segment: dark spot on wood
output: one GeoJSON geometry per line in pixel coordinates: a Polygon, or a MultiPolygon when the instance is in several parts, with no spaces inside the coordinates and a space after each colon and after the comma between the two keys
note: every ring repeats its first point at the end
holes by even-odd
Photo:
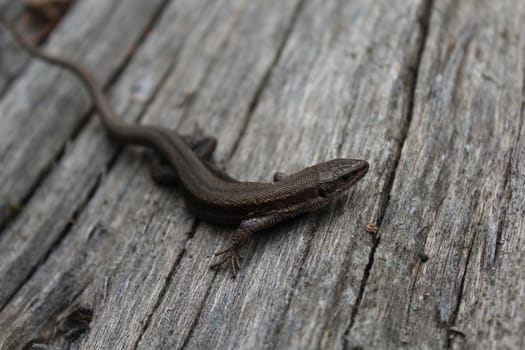
{"type": "Polygon", "coordinates": [[[182,100],[182,101],[177,104],[176,107],[177,108],[179,109],[187,107],[192,103],[196,95],[196,92],[191,92],[187,94],[186,94],[182,100]]]}
{"type": "Polygon", "coordinates": [[[70,313],[65,319],[61,327],[63,334],[65,338],[68,342],[72,342],[79,338],[85,331],[89,329],[89,326],[93,316],[93,313],[91,309],[83,307],[79,307],[70,313]]]}
{"type": "Polygon", "coordinates": [[[24,11],[17,24],[17,28],[32,44],[41,44],[56,26],[75,0],[51,0],[45,1],[33,0],[29,0],[24,2],[24,11]]]}

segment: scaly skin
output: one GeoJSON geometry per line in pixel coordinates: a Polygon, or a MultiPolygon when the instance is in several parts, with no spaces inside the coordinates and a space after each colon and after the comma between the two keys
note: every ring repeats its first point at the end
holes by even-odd
{"type": "Polygon", "coordinates": [[[211,267],[216,267],[230,260],[234,277],[240,265],[239,250],[245,241],[255,233],[303,213],[319,209],[329,203],[357,182],[367,173],[369,166],[365,160],[349,159],[335,159],[309,167],[289,176],[279,173],[273,183],[243,182],[233,179],[208,161],[215,144],[214,139],[206,139],[211,145],[211,149],[202,150],[196,153],[193,149],[199,149],[200,145],[190,145],[190,141],[179,135],[176,131],[154,126],[129,124],[122,121],[116,114],[103,90],[102,86],[87,69],[78,63],[46,54],[28,43],[7,24],[6,27],[21,46],[32,55],[52,64],[62,67],[76,75],[86,86],[98,110],[100,119],[110,136],[124,143],[146,146],[158,151],[165,163],[156,162],[152,173],[159,183],[177,183],[183,194],[190,210],[198,217],[206,221],[219,224],[236,225],[237,229],[231,237],[228,247],[215,255],[224,257],[211,267]]]}

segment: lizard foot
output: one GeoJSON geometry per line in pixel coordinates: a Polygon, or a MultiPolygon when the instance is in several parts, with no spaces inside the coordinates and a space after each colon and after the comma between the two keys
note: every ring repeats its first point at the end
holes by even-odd
{"type": "Polygon", "coordinates": [[[222,265],[229,260],[231,261],[231,265],[232,277],[234,278],[236,277],[236,273],[239,269],[242,261],[242,257],[239,253],[236,247],[231,246],[223,250],[215,253],[214,256],[224,256],[221,260],[214,264],[210,265],[210,268],[214,269],[222,265]]]}

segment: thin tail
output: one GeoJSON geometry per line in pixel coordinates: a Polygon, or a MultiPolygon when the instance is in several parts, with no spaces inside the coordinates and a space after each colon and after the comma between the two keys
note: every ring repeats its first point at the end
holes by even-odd
{"type": "Polygon", "coordinates": [[[11,24],[10,24],[0,12],[0,21],[17,43],[20,46],[31,55],[40,59],[50,64],[64,68],[79,78],[84,84],[88,90],[93,101],[98,110],[101,121],[110,135],[115,138],[121,141],[148,145],[150,140],[141,140],[140,136],[144,136],[144,131],[139,129],[139,127],[123,122],[115,112],[108,98],[104,93],[104,89],[101,83],[95,78],[93,74],[82,65],[69,60],[50,55],[40,50],[27,41],[21,34],[17,32],[11,24]]]}

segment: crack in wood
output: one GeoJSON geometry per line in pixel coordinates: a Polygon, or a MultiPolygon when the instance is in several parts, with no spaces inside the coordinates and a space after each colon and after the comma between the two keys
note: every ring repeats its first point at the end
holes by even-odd
{"type": "Polygon", "coordinates": [[[457,60],[457,64],[451,63],[451,70],[455,70],[453,71],[454,77],[450,79],[452,85],[451,88],[451,107],[454,106],[454,107],[458,106],[459,102],[461,96],[460,83],[463,79],[464,73],[465,63],[467,59],[467,53],[469,49],[473,36],[475,29],[475,25],[471,24],[466,26],[465,32],[461,35],[454,47],[451,53],[450,60],[452,62],[456,61],[453,59],[456,58],[457,60]]]}
{"type": "MultiPolygon", "coordinates": [[[[429,257],[424,253],[424,249],[431,226],[432,228],[432,223],[430,226],[425,226],[420,229],[416,235],[416,246],[420,247],[420,248],[415,256],[416,261],[415,261],[414,265],[416,265],[414,273],[411,280],[411,285],[409,289],[409,296],[407,305],[412,305],[413,298],[415,290],[415,285],[418,280],[421,269],[424,263],[428,261],[429,257]]],[[[405,322],[409,322],[410,312],[410,308],[407,308],[405,318],[405,322]]],[[[414,270],[411,267],[410,270],[414,270]]]]}
{"type": "MultiPolygon", "coordinates": [[[[215,54],[211,59],[204,71],[198,82],[195,90],[189,93],[192,95],[190,105],[186,108],[184,110],[178,124],[179,125],[183,124],[188,118],[190,114],[193,105],[201,89],[205,84],[206,80],[219,60],[219,56],[215,54]]],[[[228,40],[231,34],[241,19],[240,13],[237,13],[233,23],[226,34],[223,37],[222,41],[219,46],[223,49],[227,46],[228,40]]],[[[207,33],[214,30],[212,26],[213,22],[211,20],[204,32],[207,33]]],[[[203,35],[205,38],[206,34],[203,35]]]]}
{"type": "MultiPolygon", "coordinates": [[[[65,153],[68,141],[66,140],[58,150],[56,154],[38,175],[25,194],[20,198],[9,198],[10,201],[13,201],[20,210],[4,212],[0,214],[0,236],[18,216],[22,211],[22,210],[36,192],[40,186],[42,184],[52,171],[54,165],[59,162],[65,153]]],[[[51,95],[54,89],[50,88],[35,102],[35,105],[40,105],[43,101],[47,100],[49,95],[51,95]]],[[[0,203],[0,210],[4,209],[5,206],[10,207],[12,203],[0,203]]],[[[53,86],[59,80],[58,77],[62,74],[57,74],[50,85],[53,86]]],[[[5,154],[9,151],[11,147],[8,147],[5,154]]],[[[5,200],[5,198],[0,198],[0,200],[5,200]]]]}
{"type": "MultiPolygon", "coordinates": [[[[350,106],[346,105],[345,108],[344,115],[346,115],[346,120],[345,127],[342,133],[342,136],[337,148],[337,153],[336,153],[338,157],[344,157],[341,153],[344,145],[347,144],[348,136],[351,134],[348,128],[353,115],[353,113],[357,104],[356,102],[359,96],[359,90],[359,88],[351,89],[354,93],[352,97],[352,101],[349,102],[350,106]]],[[[351,85],[358,86],[362,83],[363,79],[365,73],[362,65],[359,65],[354,73],[354,79],[351,85]]]]}
{"type": "MultiPolygon", "coordinates": [[[[296,294],[294,292],[300,280],[303,276],[305,270],[304,267],[306,260],[309,255],[312,246],[312,242],[315,234],[319,229],[323,216],[322,212],[316,215],[316,219],[314,225],[310,225],[312,228],[306,236],[309,238],[306,244],[303,255],[300,258],[300,267],[296,277],[292,283],[290,288],[290,292],[286,300],[284,309],[280,317],[276,321],[275,333],[273,334],[270,348],[276,349],[279,337],[283,329],[284,324],[286,316],[289,310],[292,303],[293,298],[296,294]]],[[[332,215],[330,215],[328,225],[331,220],[332,215]]]]}
{"type": "Polygon", "coordinates": [[[268,67],[256,89],[254,96],[250,102],[248,110],[245,116],[244,122],[240,130],[239,135],[230,152],[226,158],[226,163],[232,159],[238,148],[254,115],[254,112],[265,89],[274,69],[279,62],[285,47],[296,24],[300,14],[302,11],[307,0],[299,0],[295,8],[288,26],[284,32],[282,40],[277,49],[274,58],[268,67]]]}
{"type": "MultiPolygon", "coordinates": [[[[383,201],[377,220],[377,224],[380,228],[383,217],[389,204],[390,195],[396,175],[403,148],[413,116],[415,105],[415,97],[419,71],[428,35],[433,5],[434,0],[427,0],[422,6],[421,16],[419,21],[421,30],[420,44],[415,61],[415,70],[412,78],[410,82],[410,91],[407,116],[406,121],[402,128],[398,152],[393,160],[392,173],[385,186],[383,201]]],[[[378,231],[374,239],[372,247],[369,254],[369,258],[364,270],[357,297],[353,307],[349,324],[344,333],[342,341],[343,343],[343,349],[349,349],[348,338],[357,316],[361,302],[363,298],[374,261],[375,253],[380,242],[380,231],[378,231]]]]}
{"type": "MultiPolygon", "coordinates": [[[[464,288],[469,269],[470,261],[477,237],[476,230],[472,230],[474,233],[471,239],[463,271],[459,285],[457,296],[453,310],[448,319],[443,320],[443,311],[442,313],[439,303],[436,312],[437,323],[446,325],[446,331],[444,335],[446,338],[444,339],[445,349],[451,349],[453,345],[454,334],[458,334],[457,328],[454,326],[456,322],[462,302],[464,292],[464,288]]],[[[471,200],[471,206],[468,211],[470,213],[476,212],[482,200],[471,200]]],[[[478,171],[474,178],[481,179],[481,175],[482,169],[478,169],[478,171]]],[[[478,189],[474,192],[474,197],[477,198],[482,196],[478,189]]],[[[464,225],[468,227],[474,224],[470,221],[464,225]]],[[[451,251],[449,251],[446,259],[448,262],[451,251]]]]}
{"type": "Polygon", "coordinates": [[[201,220],[195,219],[192,225],[191,229],[183,243],[183,247],[180,253],[175,260],[169,271],[155,303],[151,310],[147,315],[146,320],[134,345],[132,349],[137,349],[145,334],[151,323],[153,316],[159,308],[169,288],[170,283],[173,277],[178,270],[178,268],[187,250],[187,243],[192,240],[201,220]]]}
{"type": "MultiPolygon", "coordinates": [[[[169,287],[169,282],[180,264],[187,249],[187,245],[193,238],[201,220],[196,219],[193,224],[192,228],[188,234],[188,238],[184,240],[182,252],[178,257],[172,268],[152,311],[148,316],[146,323],[142,329],[133,349],[137,349],[145,334],[151,322],[153,316],[157,311],[169,287]]],[[[212,280],[207,289],[202,302],[196,315],[190,327],[190,329],[182,344],[182,348],[186,347],[197,324],[212,288],[217,275],[217,271],[214,271],[212,280]]],[[[164,77],[158,85],[156,90],[148,102],[150,103],[154,100],[157,93],[163,87],[171,73],[176,67],[176,59],[173,59],[164,77]]],[[[207,66],[204,73],[198,83],[196,91],[192,92],[192,94],[197,94],[209,74],[212,70],[218,59],[216,55],[207,66]]],[[[225,46],[231,33],[240,19],[240,16],[236,16],[236,21],[231,27],[228,34],[224,36],[221,46],[225,46]]],[[[190,113],[191,108],[185,108],[182,116],[177,124],[178,127],[185,121],[190,113]]],[[[206,30],[207,32],[211,27],[211,22],[206,30]]],[[[182,48],[186,41],[185,39],[181,46],[182,48]]],[[[139,120],[147,113],[144,112],[139,120]]]]}
{"type": "MultiPolygon", "coordinates": [[[[31,187],[26,195],[20,203],[21,207],[25,206],[36,192],[40,186],[47,178],[51,174],[54,164],[59,163],[65,155],[68,143],[77,138],[87,124],[94,109],[92,106],[89,111],[80,119],[79,124],[73,131],[72,135],[66,140],[55,157],[38,177],[31,187]]],[[[57,237],[41,260],[36,263],[27,276],[10,295],[0,307],[0,312],[9,304],[12,299],[18,292],[34,275],[45,263],[51,255],[57,248],[70,231],[74,224],[74,221],[69,221],[57,237]]],[[[72,218],[78,217],[91,201],[102,181],[102,174],[99,174],[97,178],[89,189],[85,199],[78,203],[78,207],[73,210],[72,218]]],[[[106,87],[111,85],[121,76],[132,57],[126,57],[121,65],[109,79],[106,87]]],[[[111,170],[118,160],[122,147],[118,145],[117,149],[110,159],[106,166],[106,172],[111,170]]],[[[167,6],[170,0],[164,0],[156,11],[152,17],[152,22],[157,21],[161,14],[163,9],[167,6]]],[[[0,234],[5,230],[9,223],[11,223],[21,211],[19,211],[13,215],[15,216],[9,217],[4,222],[0,221],[0,234]]],[[[137,40],[135,46],[140,46],[146,38],[146,30],[137,40]]],[[[146,110],[145,107],[138,116],[142,116],[146,110]]],[[[119,202],[120,201],[116,201],[116,206],[119,202]]],[[[58,73],[57,77],[62,75],[58,73]]],[[[53,91],[50,88],[48,92],[53,91]]]]}
{"type": "MultiPolygon", "coordinates": [[[[35,264],[31,269],[28,274],[6,299],[5,303],[0,305],[0,313],[8,305],[20,290],[25,286],[27,282],[31,280],[38,270],[44,266],[46,262],[52,254],[60,245],[71,229],[75,225],[75,221],[83,210],[88,204],[90,200],[95,194],[102,177],[103,176],[99,175],[90,189],[85,201],[81,202],[78,208],[74,209],[70,220],[66,224],[60,233],[50,246],[45,255],[35,263],[35,264]]],[[[92,235],[91,231],[88,235],[92,235]]]]}
{"type": "MultiPolygon", "coordinates": [[[[505,198],[505,203],[502,205],[496,233],[496,238],[495,242],[493,258],[489,265],[496,267],[498,259],[500,253],[498,248],[505,243],[501,241],[502,239],[503,229],[505,225],[505,219],[507,214],[507,210],[510,203],[510,198],[512,198],[512,186],[510,185],[511,181],[510,181],[512,174],[512,165],[515,158],[514,156],[515,148],[512,148],[509,153],[504,175],[502,189],[502,197],[505,198]]],[[[519,131],[515,143],[516,145],[519,144],[519,131]]],[[[521,127],[517,130],[521,130],[521,127]]]]}
{"type": "MultiPolygon", "coordinates": [[[[502,190],[502,196],[504,200],[501,206],[500,215],[496,232],[496,238],[493,258],[489,263],[492,267],[496,267],[500,255],[499,248],[502,243],[502,236],[505,223],[505,219],[512,195],[511,177],[513,176],[512,169],[513,163],[518,162],[517,155],[518,151],[516,147],[512,147],[507,155],[508,159],[506,163],[503,179],[502,190]]],[[[445,346],[446,349],[452,349],[457,343],[455,335],[459,335],[460,339],[464,341],[467,335],[460,328],[453,327],[458,317],[463,297],[463,292],[470,259],[474,245],[474,240],[473,238],[467,257],[465,271],[462,277],[457,305],[450,323],[447,328],[445,346]]],[[[522,100],[520,108],[520,119],[517,134],[513,143],[515,145],[519,145],[522,126],[525,115],[525,78],[522,82],[522,100]]],[[[522,67],[522,76],[525,76],[525,67],[522,67]]]]}
{"type": "MultiPolygon", "coordinates": [[[[268,67],[261,80],[250,103],[241,128],[237,138],[234,143],[231,150],[226,158],[224,163],[226,164],[232,159],[238,148],[244,136],[248,126],[252,118],[261,96],[270,78],[274,68],[278,63],[286,45],[304,5],[307,0],[299,0],[295,8],[289,24],[285,31],[281,42],[271,63],[268,67]]],[[[219,272],[214,272],[213,278],[206,291],[205,295],[194,320],[191,325],[188,333],[182,344],[181,348],[185,350],[197,325],[201,315],[206,305],[216,278],[219,272]]],[[[291,302],[291,294],[283,313],[282,322],[291,302]]],[[[311,245],[308,244],[305,254],[302,258],[301,266],[303,265],[311,245]]],[[[279,333],[280,327],[276,327],[277,330],[273,338],[276,342],[279,333]]],[[[301,274],[299,273],[294,283],[294,287],[299,281],[301,274]]],[[[259,245],[257,240],[252,251],[259,245]]],[[[214,62],[207,67],[210,69],[214,62]]],[[[254,254],[249,254],[250,257],[254,254]]]]}
{"type": "Polygon", "coordinates": [[[472,255],[475,239],[472,239],[467,256],[465,264],[465,268],[461,279],[459,291],[457,300],[455,308],[449,321],[446,325],[447,329],[445,333],[446,338],[444,343],[447,350],[452,348],[454,338],[453,335],[459,333],[455,329],[454,325],[457,319],[461,305],[461,301],[463,297],[464,286],[466,279],[469,266],[470,259],[472,255]]]}
{"type": "MultiPolygon", "coordinates": [[[[71,133],[59,148],[55,156],[36,178],[34,182],[29,188],[28,192],[17,202],[23,208],[30,200],[40,186],[50,174],[54,164],[60,162],[65,153],[68,143],[75,139],[87,125],[93,114],[95,107],[91,106],[83,117],[79,118],[71,133]]],[[[105,89],[113,85],[120,77],[127,67],[133,57],[134,50],[129,50],[126,56],[104,84],[105,89]]],[[[10,222],[13,222],[21,211],[11,211],[8,216],[0,214],[0,235],[6,229],[10,222]]],[[[150,26],[154,26],[158,21],[170,0],[164,0],[157,8],[146,28],[150,26]]],[[[144,30],[138,37],[132,47],[136,48],[141,46],[147,37],[148,31],[144,30]]],[[[50,88],[45,91],[45,94],[34,105],[40,105],[42,101],[48,100],[48,96],[56,90],[50,88]]],[[[57,84],[61,77],[66,72],[61,72],[56,75],[50,85],[52,86],[57,84]]],[[[31,58],[24,67],[24,71],[29,67],[30,63],[36,60],[31,58]]],[[[115,11],[107,11],[106,15],[109,19],[115,11]]],[[[102,32],[102,26],[99,26],[97,32],[102,32]]],[[[139,118],[146,112],[145,108],[140,114],[139,118]]],[[[17,79],[23,75],[20,72],[16,78],[17,79]]],[[[107,18],[101,23],[108,23],[107,18]]],[[[114,2],[112,9],[116,6],[117,2],[114,2]]],[[[59,69],[54,66],[53,69],[59,69]]]]}
{"type": "Polygon", "coordinates": [[[214,282],[217,276],[218,272],[214,272],[211,282],[209,284],[205,294],[203,298],[203,301],[199,307],[199,308],[193,321],[189,327],[189,331],[183,342],[181,346],[181,349],[185,349],[188,345],[191,338],[192,337],[204,308],[207,304],[206,303],[210,295],[213,285],[214,287],[214,282]]]}

